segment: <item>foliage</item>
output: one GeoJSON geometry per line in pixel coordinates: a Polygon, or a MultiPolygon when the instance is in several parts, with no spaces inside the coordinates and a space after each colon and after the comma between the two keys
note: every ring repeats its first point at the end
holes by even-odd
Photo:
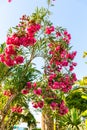
{"type": "Polygon", "coordinates": [[[79,111],[77,110],[79,109],[73,108],[71,109],[70,109],[69,113],[64,116],[60,118],[59,117],[58,124],[59,125],[61,130],[72,130],[70,129],[75,130],[80,130],[82,128],[84,130],[85,130],[85,124],[83,123],[81,123],[81,116],[79,111]]]}
{"type": "Polygon", "coordinates": [[[84,92],[81,90],[79,90],[80,88],[76,90],[72,90],[69,94],[70,95],[67,95],[66,99],[68,106],[70,109],[74,107],[75,108],[79,109],[81,113],[82,112],[85,111],[87,109],[87,105],[85,104],[87,104],[87,100],[83,98],[84,92]],[[83,106],[83,107],[82,108],[82,106],[83,106]]]}

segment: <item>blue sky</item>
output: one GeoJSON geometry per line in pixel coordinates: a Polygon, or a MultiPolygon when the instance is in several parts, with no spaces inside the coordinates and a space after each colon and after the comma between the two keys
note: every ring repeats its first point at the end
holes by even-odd
{"type": "MultiPolygon", "coordinates": [[[[86,72],[87,66],[85,63],[85,62],[87,59],[84,59],[82,58],[83,52],[87,50],[87,14],[86,15],[87,9],[87,0],[57,0],[53,3],[55,3],[55,6],[51,8],[52,14],[51,19],[55,26],[56,25],[61,26],[65,28],[71,33],[72,37],[71,45],[73,46],[72,50],[76,50],[77,51],[77,55],[75,59],[75,60],[78,64],[75,70],[76,74],[77,74],[77,78],[80,79],[84,76],[87,76],[87,70],[86,72]]],[[[9,27],[17,25],[18,21],[19,23],[19,18],[24,14],[30,15],[28,14],[30,14],[35,10],[36,6],[43,7],[41,6],[47,7],[46,0],[14,0],[10,3],[7,2],[7,0],[0,0],[0,43],[4,42],[6,39],[6,35],[9,28],[9,27]]],[[[39,68],[39,65],[38,66],[39,68]]]]}

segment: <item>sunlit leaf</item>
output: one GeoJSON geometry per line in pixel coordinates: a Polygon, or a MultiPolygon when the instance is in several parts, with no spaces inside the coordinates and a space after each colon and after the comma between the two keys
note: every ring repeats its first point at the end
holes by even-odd
{"type": "Polygon", "coordinates": [[[87,51],[84,51],[83,56],[84,59],[87,55],[87,51]]]}

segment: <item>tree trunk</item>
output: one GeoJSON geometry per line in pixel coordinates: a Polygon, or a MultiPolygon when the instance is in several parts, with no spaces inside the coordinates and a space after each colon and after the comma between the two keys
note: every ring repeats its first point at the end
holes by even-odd
{"type": "Polygon", "coordinates": [[[43,110],[42,115],[41,123],[42,127],[41,130],[53,130],[53,120],[50,114],[49,115],[49,111],[45,112],[43,110]]]}
{"type": "Polygon", "coordinates": [[[7,114],[9,109],[10,109],[10,105],[13,100],[14,100],[17,95],[18,94],[15,94],[11,96],[8,100],[3,110],[1,115],[2,117],[0,123],[0,130],[5,130],[5,124],[4,120],[7,114]]]}

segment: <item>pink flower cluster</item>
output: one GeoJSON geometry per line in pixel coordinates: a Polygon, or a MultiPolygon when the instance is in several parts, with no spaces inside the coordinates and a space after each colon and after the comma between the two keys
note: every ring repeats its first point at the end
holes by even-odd
{"type": "MultiPolygon", "coordinates": [[[[25,95],[29,94],[30,89],[32,91],[34,95],[38,97],[38,96],[42,96],[42,89],[39,87],[38,87],[36,82],[32,83],[31,82],[27,82],[25,87],[23,87],[25,88],[21,90],[21,93],[25,95]]],[[[44,100],[42,101],[41,99],[40,101],[36,102],[38,101],[32,103],[33,107],[36,108],[43,108],[44,104],[44,100]]]]}
{"type": "Polygon", "coordinates": [[[59,113],[61,116],[67,114],[69,110],[68,109],[65,104],[63,100],[62,100],[60,104],[58,104],[59,109],[59,113]]]}
{"type": "MultiPolygon", "coordinates": [[[[42,89],[40,87],[37,86],[37,83],[35,82],[34,83],[28,82],[26,83],[26,86],[24,87],[24,89],[21,90],[21,93],[25,95],[29,94],[29,90],[30,92],[32,91],[35,96],[37,95],[37,98],[38,96],[42,96],[42,89]],[[30,90],[32,90],[30,91],[30,90]]],[[[41,100],[37,102],[37,101],[33,102],[32,105],[34,108],[43,108],[44,105],[44,100],[41,100]]]]}
{"type": "Polygon", "coordinates": [[[58,109],[59,113],[61,116],[67,114],[68,113],[68,109],[65,104],[63,100],[59,103],[61,104],[59,104],[55,102],[51,102],[50,106],[52,110],[54,110],[58,109]]]}
{"type": "Polygon", "coordinates": [[[0,54],[0,62],[1,62],[10,67],[10,66],[14,66],[14,65],[23,63],[24,59],[21,55],[18,55],[16,49],[17,51],[17,48],[11,44],[12,45],[7,46],[4,51],[4,53],[0,54]]]}
{"type": "Polygon", "coordinates": [[[12,44],[17,46],[21,46],[21,45],[25,47],[31,46],[35,44],[36,42],[36,40],[34,36],[37,31],[39,31],[41,27],[40,24],[32,23],[34,24],[30,24],[25,28],[22,27],[25,25],[20,25],[19,28],[22,28],[22,32],[19,32],[23,34],[18,35],[20,34],[13,34],[12,36],[8,36],[7,39],[7,43],[6,41],[7,45],[8,45],[12,44]]]}
{"type": "Polygon", "coordinates": [[[7,46],[2,54],[0,54],[0,62],[1,62],[10,67],[10,66],[14,66],[14,65],[23,63],[24,61],[24,60],[23,56],[22,56],[18,54],[18,50],[20,50],[20,46],[26,47],[34,45],[36,43],[35,34],[35,33],[39,31],[41,27],[40,24],[36,23],[32,23],[28,21],[30,20],[26,17],[28,16],[24,16],[20,19],[22,20],[18,26],[17,25],[16,29],[17,27],[16,32],[9,36],[8,34],[6,42],[7,46]]]}
{"type": "Polygon", "coordinates": [[[56,45],[54,49],[54,44],[51,43],[49,46],[50,48],[49,54],[51,55],[50,61],[50,65],[55,64],[55,65],[58,69],[59,72],[63,67],[69,67],[70,68],[76,66],[77,64],[72,62],[72,61],[75,57],[77,52],[75,51],[71,53],[67,52],[66,48],[64,48],[60,45],[56,45]]]}
{"type": "Polygon", "coordinates": [[[37,95],[41,95],[42,93],[42,89],[40,88],[36,88],[38,89],[34,89],[33,92],[33,93],[37,95]]]}
{"type": "Polygon", "coordinates": [[[69,44],[71,39],[71,35],[65,30],[65,31],[61,33],[62,32],[56,32],[56,37],[60,39],[61,37],[64,42],[65,40],[65,43],[69,44]]]}
{"type": "Polygon", "coordinates": [[[23,109],[21,106],[13,106],[11,109],[12,112],[18,113],[22,113],[23,109]]]}
{"type": "Polygon", "coordinates": [[[64,31],[64,36],[63,40],[68,44],[69,44],[71,39],[71,35],[66,31],[64,31]]]}
{"type": "Polygon", "coordinates": [[[54,26],[48,26],[47,28],[46,26],[45,33],[49,35],[53,32],[54,32],[55,29],[54,26]]]}
{"type": "MultiPolygon", "coordinates": [[[[65,40],[65,43],[69,44],[71,39],[71,35],[65,30],[64,32],[58,32],[57,30],[56,35],[56,37],[59,39],[61,39],[61,37],[64,42],[65,40]]],[[[47,26],[45,30],[45,33],[48,35],[52,34],[53,31],[55,34],[55,30],[56,31],[54,26],[47,26]]]]}
{"type": "Polygon", "coordinates": [[[49,48],[49,53],[50,57],[49,55],[50,59],[47,67],[48,79],[48,86],[49,86],[53,89],[58,89],[64,92],[68,92],[72,87],[73,83],[77,80],[75,73],[71,72],[75,69],[73,68],[78,64],[74,62],[73,61],[75,57],[77,52],[76,51],[70,52],[68,51],[69,45],[68,43],[67,45],[65,41],[65,44],[62,40],[63,39],[64,41],[64,37],[70,42],[71,37],[69,33],[67,31],[63,31],[65,32],[62,32],[62,34],[59,32],[57,32],[57,36],[62,38],[61,39],[61,40],[58,40],[58,42],[53,43],[55,42],[49,44],[48,46],[49,48]],[[63,73],[64,71],[64,75],[63,73]]]}
{"type": "MultiPolygon", "coordinates": [[[[50,78],[51,76],[53,76],[53,74],[49,76],[49,80],[48,80],[49,82],[48,83],[51,88],[57,90],[58,89],[64,92],[67,92],[72,89],[72,85],[78,79],[76,78],[76,74],[74,73],[71,74],[71,76],[68,75],[68,74],[64,75],[63,77],[59,78],[59,81],[55,81],[57,77],[57,76],[55,78],[50,78]]],[[[55,74],[54,75],[55,75],[55,74]]]]}
{"type": "Polygon", "coordinates": [[[52,109],[53,110],[57,109],[58,105],[59,104],[53,101],[50,103],[51,110],[52,109]]]}
{"type": "Polygon", "coordinates": [[[21,90],[21,93],[26,95],[27,94],[28,94],[30,89],[34,90],[33,91],[33,95],[34,94],[38,96],[42,94],[42,90],[39,86],[38,88],[36,82],[32,84],[30,83],[32,82],[27,82],[25,87],[23,87],[25,88],[21,90]]]}

